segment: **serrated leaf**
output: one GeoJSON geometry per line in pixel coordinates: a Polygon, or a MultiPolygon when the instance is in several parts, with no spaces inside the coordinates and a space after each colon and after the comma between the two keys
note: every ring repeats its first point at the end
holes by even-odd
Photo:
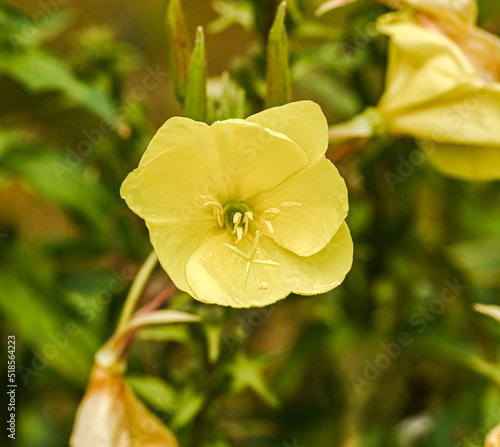
{"type": "Polygon", "coordinates": [[[191,46],[183,9],[180,0],[170,0],[167,11],[167,30],[169,42],[169,55],[171,76],[175,94],[179,102],[183,105],[185,97],[185,93],[188,82],[188,77],[191,53],[191,46]]]}
{"type": "Polygon", "coordinates": [[[267,84],[266,107],[272,107],[282,105],[291,101],[291,85],[289,68],[288,39],[285,25],[286,7],[287,3],[284,0],[279,6],[275,19],[270,31],[267,48],[267,84]]]}
{"type": "Polygon", "coordinates": [[[206,76],[207,65],[206,62],[206,54],[203,28],[198,26],[195,44],[191,58],[189,68],[188,80],[185,99],[185,105],[184,110],[185,116],[198,121],[205,121],[207,109],[206,76]]]}

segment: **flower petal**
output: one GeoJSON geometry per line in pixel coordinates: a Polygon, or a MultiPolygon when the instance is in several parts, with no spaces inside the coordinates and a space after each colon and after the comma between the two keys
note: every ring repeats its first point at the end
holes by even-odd
{"type": "Polygon", "coordinates": [[[447,145],[439,144],[433,152],[428,154],[428,159],[437,169],[443,173],[463,180],[480,181],[487,181],[500,179],[500,147],[447,145]]]}
{"type": "Polygon", "coordinates": [[[278,107],[274,107],[248,117],[245,121],[256,123],[285,135],[293,141],[304,150],[311,164],[320,159],[325,154],[328,144],[328,126],[327,121],[319,105],[311,101],[297,101],[278,107]]]}
{"type": "Polygon", "coordinates": [[[499,424],[489,432],[486,438],[484,447],[500,447],[500,424],[499,424]]]}
{"type": "Polygon", "coordinates": [[[433,30],[428,29],[419,24],[413,16],[406,12],[385,14],[377,20],[377,26],[380,31],[391,38],[389,49],[389,62],[386,79],[386,90],[379,103],[379,107],[385,115],[400,113],[401,110],[408,109],[435,99],[454,91],[458,85],[475,78],[474,69],[459,48],[445,36],[433,30]]]}
{"type": "Polygon", "coordinates": [[[439,142],[476,145],[500,145],[500,134],[497,130],[500,126],[500,84],[482,81],[460,48],[444,35],[417,24],[407,13],[388,14],[389,18],[378,21],[384,33],[391,35],[390,59],[387,80],[387,89],[380,101],[379,108],[387,120],[387,124],[391,132],[397,134],[406,134],[439,142]]]}
{"type": "MultiPolygon", "coordinates": [[[[229,233],[224,233],[213,238],[197,250],[187,264],[186,275],[188,283],[195,297],[203,302],[240,308],[257,307],[268,305],[286,297],[290,293],[290,289],[283,284],[276,271],[277,266],[256,264],[254,261],[250,263],[247,280],[245,284],[245,272],[248,264],[242,257],[229,248],[226,244],[233,246],[234,240],[229,233]]],[[[246,254],[250,254],[254,241],[254,237],[246,237],[238,243],[237,249],[246,254]]],[[[267,262],[266,254],[259,245],[254,259],[267,262]]]]}
{"type": "Polygon", "coordinates": [[[178,146],[162,153],[140,166],[129,174],[123,183],[120,192],[130,208],[137,214],[149,222],[168,222],[198,220],[213,221],[213,209],[204,205],[203,195],[213,195],[216,191],[216,186],[211,187],[210,172],[207,168],[205,158],[200,157],[192,148],[178,146]]]}
{"type": "Polygon", "coordinates": [[[219,189],[218,193],[219,201],[223,202],[236,199],[243,200],[259,191],[264,191],[272,188],[306,165],[308,160],[302,149],[286,136],[257,124],[247,122],[243,120],[227,120],[213,123],[211,129],[218,152],[221,169],[214,174],[214,179],[218,181],[219,189]]]}
{"type": "Polygon", "coordinates": [[[344,181],[333,164],[328,159],[322,159],[305,171],[297,173],[272,190],[258,195],[248,202],[250,206],[260,217],[266,210],[274,208],[282,211],[278,214],[271,213],[272,218],[269,222],[274,231],[272,235],[267,227],[262,227],[263,233],[272,238],[281,246],[301,256],[309,256],[323,249],[337,231],[347,215],[348,209],[347,189],[344,181]]]}
{"type": "Polygon", "coordinates": [[[173,148],[181,146],[189,146],[198,156],[207,158],[206,163],[213,161],[217,154],[211,133],[210,128],[207,124],[183,117],[174,117],[167,120],[156,133],[147,148],[140,162],[140,166],[150,161],[160,154],[173,148]]]}
{"type": "Polygon", "coordinates": [[[219,227],[216,220],[208,222],[199,221],[185,222],[172,222],[163,224],[147,222],[149,230],[152,244],[158,256],[159,262],[171,279],[177,288],[191,294],[193,294],[186,280],[186,266],[189,260],[195,251],[213,237],[225,231],[219,227]]]}
{"type": "Polygon", "coordinates": [[[458,25],[466,24],[473,25],[477,19],[477,0],[404,0],[402,2],[420,11],[427,13],[439,19],[447,20],[458,25]]]}
{"type": "Polygon", "coordinates": [[[86,393],[78,409],[70,442],[71,447],[86,447],[90,446],[109,447],[136,445],[140,445],[144,447],[177,447],[178,443],[173,435],[144,405],[133,393],[125,381],[121,374],[115,374],[105,369],[94,366],[86,393]]]}
{"type": "Polygon", "coordinates": [[[338,286],[344,279],[351,267],[353,259],[353,242],[347,225],[344,221],[329,243],[320,252],[308,257],[302,257],[280,247],[267,238],[262,238],[262,247],[269,259],[281,264],[276,269],[276,273],[286,286],[291,288],[292,292],[301,295],[312,295],[326,292],[338,286]]]}

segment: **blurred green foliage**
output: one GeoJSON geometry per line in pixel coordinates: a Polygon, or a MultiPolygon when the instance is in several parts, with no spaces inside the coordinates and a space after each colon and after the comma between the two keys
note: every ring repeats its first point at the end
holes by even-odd
{"type": "MultiPolygon", "coordinates": [[[[336,146],[329,151],[347,182],[350,196],[349,226],[355,243],[354,266],[342,286],[320,297],[290,297],[266,309],[237,310],[204,305],[179,292],[168,306],[203,316],[204,324],[143,330],[132,351],[128,379],[134,390],[178,436],[181,446],[320,446],[406,447],[481,446],[487,429],[500,420],[499,324],[471,310],[474,303],[500,303],[500,183],[473,184],[441,177],[425,161],[411,162],[419,149],[413,140],[380,138],[358,148],[336,146]],[[403,181],[391,184],[386,173],[397,174],[403,181]]],[[[165,49],[167,33],[154,35],[159,62],[136,44],[141,41],[112,31],[115,17],[109,14],[106,25],[82,27],[74,23],[83,6],[60,4],[49,13],[40,4],[28,10],[0,1],[0,307],[2,340],[15,333],[18,370],[18,444],[24,446],[67,446],[75,411],[83,394],[95,351],[112,334],[127,288],[150,249],[146,228],[119,197],[120,183],[135,166],[157,126],[175,112],[165,49]]],[[[320,104],[333,125],[377,102],[383,88],[387,41],[374,31],[374,18],[386,10],[378,4],[366,1],[316,19],[314,12],[318,2],[289,0],[286,19],[293,99],[311,98],[320,104]]],[[[191,42],[198,24],[207,28],[208,100],[207,121],[244,116],[261,110],[266,101],[266,43],[279,3],[271,0],[214,0],[214,14],[202,17],[199,1],[185,1],[191,42]],[[217,74],[210,66],[234,34],[244,47],[217,74]]],[[[480,1],[480,20],[491,32],[500,32],[500,8],[494,0],[480,1]]],[[[143,299],[149,299],[168,284],[167,276],[157,269],[143,299]]],[[[166,16],[157,16],[154,30],[164,26],[166,16]]],[[[0,373],[6,377],[5,362],[0,373]]]]}

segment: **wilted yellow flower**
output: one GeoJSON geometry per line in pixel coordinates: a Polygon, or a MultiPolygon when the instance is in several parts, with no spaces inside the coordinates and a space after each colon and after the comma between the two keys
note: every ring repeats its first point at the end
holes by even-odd
{"type": "Polygon", "coordinates": [[[344,220],[348,209],[346,186],[335,167],[325,157],[328,140],[327,122],[318,105],[308,100],[269,109],[243,120],[238,119],[216,122],[210,126],[185,118],[176,117],[168,120],[159,130],[148,147],[137,168],[123,182],[121,194],[131,209],[145,220],[150,232],[151,241],[161,264],[179,289],[186,291],[200,301],[236,307],[264,306],[285,297],[291,292],[308,295],[326,292],[342,282],[352,263],[352,240],[344,220]]]}
{"type": "Polygon", "coordinates": [[[162,423],[135,395],[126,382],[124,376],[129,350],[140,329],[149,325],[199,321],[199,317],[172,310],[155,310],[144,307],[122,323],[104,346],[97,352],[86,392],[78,408],[70,441],[70,447],[177,447],[178,443],[173,434],[162,423]]]}
{"type": "Polygon", "coordinates": [[[500,447],[500,423],[499,425],[494,428],[494,429],[490,431],[486,438],[485,443],[485,447],[500,447]]]}
{"type": "Polygon", "coordinates": [[[134,394],[126,382],[121,372],[115,372],[111,369],[101,367],[96,364],[92,371],[87,391],[78,410],[72,436],[70,442],[71,447],[178,447],[177,441],[173,435],[144,405],[134,394]]]}
{"type": "Polygon", "coordinates": [[[389,59],[385,91],[378,105],[380,111],[390,132],[394,134],[404,134],[438,143],[429,156],[434,165],[446,174],[470,180],[487,180],[500,178],[500,52],[500,39],[474,27],[463,27],[461,33],[454,27],[432,27],[433,22],[428,20],[423,25],[417,17],[406,13],[393,13],[382,16],[378,23],[380,30],[390,36],[389,59]]]}
{"type": "MultiPolygon", "coordinates": [[[[436,19],[447,21],[457,24],[474,24],[477,17],[477,0],[376,0],[390,7],[396,9],[411,9],[431,16],[436,19]]],[[[331,10],[348,4],[353,3],[358,0],[331,0],[324,3],[318,8],[317,13],[319,15],[331,10]]]]}

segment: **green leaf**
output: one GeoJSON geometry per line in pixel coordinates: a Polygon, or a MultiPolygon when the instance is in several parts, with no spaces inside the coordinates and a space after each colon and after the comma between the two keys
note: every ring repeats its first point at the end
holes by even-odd
{"type": "Polygon", "coordinates": [[[48,53],[36,48],[31,48],[20,52],[3,54],[0,60],[0,72],[10,76],[15,79],[33,92],[58,91],[64,94],[73,104],[82,106],[97,116],[105,119],[114,126],[119,125],[119,120],[108,97],[95,86],[86,84],[74,77],[70,69],[64,62],[48,53]]]}
{"type": "Polygon", "coordinates": [[[40,292],[39,287],[27,281],[11,268],[1,268],[0,273],[0,288],[2,292],[0,300],[0,309],[7,319],[16,329],[14,336],[18,334],[18,343],[22,344],[23,339],[33,347],[28,356],[23,362],[18,364],[18,372],[24,382],[28,383],[46,368],[54,370],[73,382],[81,386],[85,384],[89,372],[93,355],[82,346],[85,331],[78,321],[62,308],[60,304],[54,299],[50,300],[45,294],[40,292]]]}
{"type": "Polygon", "coordinates": [[[198,26],[196,37],[195,46],[192,54],[189,68],[188,81],[186,93],[184,113],[188,117],[198,121],[206,121],[207,104],[206,81],[206,55],[203,28],[198,26]]]}
{"type": "Polygon", "coordinates": [[[200,392],[186,387],[179,398],[177,406],[171,422],[171,427],[176,430],[180,429],[190,423],[196,416],[202,408],[205,398],[200,392]]]}
{"type": "Polygon", "coordinates": [[[176,401],[177,398],[175,389],[170,385],[159,378],[153,376],[141,375],[129,375],[126,379],[135,392],[151,406],[154,408],[158,408],[167,413],[173,412],[177,404],[176,401]]]}
{"type": "Polygon", "coordinates": [[[187,88],[189,67],[191,52],[191,47],[184,14],[180,0],[170,0],[168,7],[166,20],[167,22],[167,30],[169,42],[169,57],[172,81],[176,97],[181,104],[184,103],[186,88],[187,88]]]}
{"type": "Polygon", "coordinates": [[[291,87],[288,57],[288,40],[285,23],[286,8],[287,4],[284,0],[279,6],[274,22],[270,30],[267,49],[267,85],[266,106],[270,107],[282,105],[291,101],[291,87]]]}
{"type": "Polygon", "coordinates": [[[233,378],[232,388],[236,393],[247,389],[251,389],[257,394],[269,405],[276,409],[280,404],[278,397],[270,390],[263,376],[263,371],[268,361],[268,357],[262,356],[250,359],[244,354],[240,352],[229,367],[229,372],[233,378]]]}

